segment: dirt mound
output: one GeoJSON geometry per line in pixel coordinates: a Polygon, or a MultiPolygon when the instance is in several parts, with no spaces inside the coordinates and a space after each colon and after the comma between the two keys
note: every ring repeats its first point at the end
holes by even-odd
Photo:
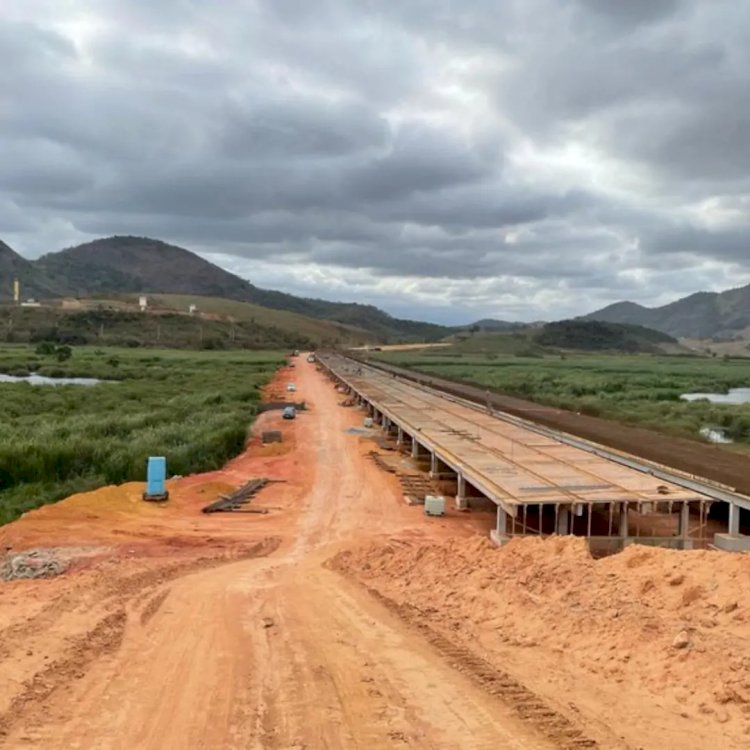
{"type": "Polygon", "coordinates": [[[398,541],[340,554],[332,564],[393,599],[416,607],[433,626],[498,658],[523,660],[520,648],[541,663],[554,663],[626,693],[625,687],[646,693],[682,718],[721,723],[721,732],[744,736],[750,727],[750,556],[701,551],[683,552],[633,546],[618,555],[600,560],[592,559],[582,538],[554,538],[548,539],[516,539],[500,550],[483,538],[422,545],[398,541]]]}

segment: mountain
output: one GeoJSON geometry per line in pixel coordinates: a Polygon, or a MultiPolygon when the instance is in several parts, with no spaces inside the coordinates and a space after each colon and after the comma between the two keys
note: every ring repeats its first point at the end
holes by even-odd
{"type": "Polygon", "coordinates": [[[94,241],[43,256],[34,264],[67,296],[88,296],[112,293],[188,293],[242,300],[247,300],[253,289],[252,285],[185,249],[156,240],[133,237],[113,237],[94,241]]]}
{"type": "Polygon", "coordinates": [[[49,282],[33,263],[23,258],[0,240],[0,302],[7,302],[13,300],[13,280],[18,279],[21,285],[21,293],[24,299],[31,297],[44,297],[55,296],[55,292],[49,282]]]}
{"type": "Polygon", "coordinates": [[[595,320],[574,319],[545,324],[534,337],[536,343],[542,346],[587,351],[619,351],[632,353],[639,352],[662,352],[669,348],[673,349],[679,343],[668,334],[638,325],[614,323],[595,320]]]}
{"type": "Polygon", "coordinates": [[[186,249],[149,238],[126,236],[116,236],[102,239],[47,255],[30,265],[61,294],[69,296],[86,296],[122,293],[144,293],[189,294],[247,302],[278,310],[287,311],[314,318],[328,320],[366,330],[384,340],[439,340],[455,330],[434,324],[395,318],[373,306],[354,303],[340,303],[300,297],[281,292],[261,289],[207,261],[186,249]]]}
{"type": "Polygon", "coordinates": [[[747,328],[750,324],[750,286],[720,292],[698,292],[661,307],[649,308],[630,302],[622,302],[609,306],[585,316],[581,319],[641,325],[664,332],[672,336],[691,338],[708,338],[716,336],[730,336],[747,328]]]}

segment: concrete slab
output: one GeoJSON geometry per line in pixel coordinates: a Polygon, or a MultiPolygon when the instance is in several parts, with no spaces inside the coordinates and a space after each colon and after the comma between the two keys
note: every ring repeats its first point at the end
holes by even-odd
{"type": "Polygon", "coordinates": [[[718,549],[730,552],[737,552],[750,551],[750,536],[736,534],[718,533],[714,535],[714,546],[718,549]]]}

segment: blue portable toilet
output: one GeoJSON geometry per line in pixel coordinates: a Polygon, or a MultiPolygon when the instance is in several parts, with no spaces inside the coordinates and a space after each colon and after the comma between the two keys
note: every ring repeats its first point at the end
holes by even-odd
{"type": "Polygon", "coordinates": [[[147,465],[147,486],[146,490],[143,494],[143,499],[151,501],[164,501],[168,499],[168,492],[165,487],[166,475],[166,457],[149,457],[147,465]]]}

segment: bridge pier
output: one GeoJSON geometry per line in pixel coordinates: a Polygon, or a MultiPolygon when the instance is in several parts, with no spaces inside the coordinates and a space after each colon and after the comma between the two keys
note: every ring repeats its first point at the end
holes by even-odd
{"type": "Polygon", "coordinates": [[[570,510],[566,507],[560,507],[559,509],[557,521],[557,534],[562,535],[567,535],[571,533],[571,528],[570,519],[571,515],[570,510]]]}
{"type": "Polygon", "coordinates": [[[455,508],[458,510],[468,510],[468,499],[466,495],[466,481],[463,475],[459,473],[457,483],[457,492],[455,500],[455,508]]]}
{"type": "Polygon", "coordinates": [[[496,511],[496,523],[495,527],[490,533],[491,540],[498,546],[502,546],[508,542],[510,538],[507,533],[508,517],[508,513],[498,504],[496,511]]]}

